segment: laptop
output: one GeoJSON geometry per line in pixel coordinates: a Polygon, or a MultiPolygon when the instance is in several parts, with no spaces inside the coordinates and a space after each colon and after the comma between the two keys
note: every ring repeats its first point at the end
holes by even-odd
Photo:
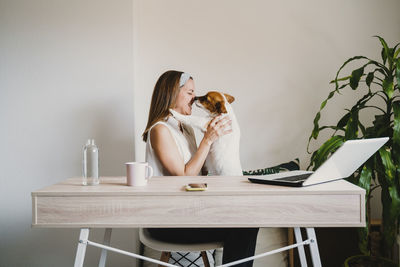
{"type": "Polygon", "coordinates": [[[344,178],[346,178],[352,174],[378,150],[390,139],[387,137],[380,138],[360,139],[347,141],[322,164],[315,172],[309,171],[291,171],[267,175],[248,178],[249,181],[254,183],[267,184],[298,187],[314,185],[344,178]]]}

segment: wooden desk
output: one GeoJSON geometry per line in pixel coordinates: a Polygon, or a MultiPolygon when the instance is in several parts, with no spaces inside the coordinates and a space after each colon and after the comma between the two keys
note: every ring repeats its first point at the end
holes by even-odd
{"type": "Polygon", "coordinates": [[[99,186],[81,186],[81,178],[72,178],[60,183],[32,192],[32,227],[93,228],[186,227],[346,227],[360,227],[365,226],[365,190],[343,180],[301,188],[293,188],[249,183],[245,177],[174,177],[170,177],[152,177],[146,187],[132,187],[126,186],[126,177],[101,177],[99,186]],[[208,184],[208,190],[199,192],[188,192],[184,190],[184,184],[203,182],[208,184]]]}

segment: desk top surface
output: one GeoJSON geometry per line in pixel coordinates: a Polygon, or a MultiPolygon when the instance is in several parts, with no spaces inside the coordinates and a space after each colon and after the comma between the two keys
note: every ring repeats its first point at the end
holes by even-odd
{"type": "Polygon", "coordinates": [[[164,195],[238,195],[244,194],[259,195],[284,195],[333,194],[337,193],[344,194],[363,194],[363,189],[344,180],[339,180],[322,184],[299,188],[259,184],[255,184],[248,181],[247,177],[209,176],[166,176],[162,177],[152,177],[146,186],[138,187],[126,186],[126,177],[101,177],[99,186],[84,186],[81,184],[82,178],[71,178],[56,184],[32,192],[32,196],[87,195],[164,195]],[[204,191],[196,191],[186,192],[184,186],[189,183],[207,183],[208,189],[204,191]]]}
{"type": "Polygon", "coordinates": [[[116,227],[120,228],[133,227],[265,227],[322,226],[359,227],[365,225],[364,205],[365,193],[363,189],[344,180],[340,180],[322,184],[298,188],[249,183],[246,177],[218,177],[208,176],[186,177],[153,177],[146,186],[140,187],[126,186],[126,177],[101,177],[99,186],[85,186],[81,184],[82,178],[71,178],[51,186],[32,192],[32,226],[37,227],[116,227]],[[205,191],[185,191],[184,186],[189,183],[207,183],[209,188],[205,191]]]}

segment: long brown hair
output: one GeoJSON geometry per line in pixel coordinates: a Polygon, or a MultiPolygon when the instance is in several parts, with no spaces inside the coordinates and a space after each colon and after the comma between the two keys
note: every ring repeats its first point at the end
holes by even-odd
{"type": "Polygon", "coordinates": [[[162,74],[157,81],[152,95],[151,103],[150,107],[148,120],[146,128],[142,136],[145,143],[148,137],[148,133],[150,129],[153,125],[159,121],[164,120],[168,117],[170,108],[174,108],[176,101],[178,95],[180,90],[179,83],[182,72],[173,70],[169,70],[162,74]]]}

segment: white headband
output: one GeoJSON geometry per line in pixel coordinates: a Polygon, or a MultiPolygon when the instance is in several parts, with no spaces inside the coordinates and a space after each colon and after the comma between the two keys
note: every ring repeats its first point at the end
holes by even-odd
{"type": "Polygon", "coordinates": [[[183,72],[181,75],[179,83],[179,87],[180,87],[184,86],[187,81],[191,78],[190,74],[183,72]]]}

